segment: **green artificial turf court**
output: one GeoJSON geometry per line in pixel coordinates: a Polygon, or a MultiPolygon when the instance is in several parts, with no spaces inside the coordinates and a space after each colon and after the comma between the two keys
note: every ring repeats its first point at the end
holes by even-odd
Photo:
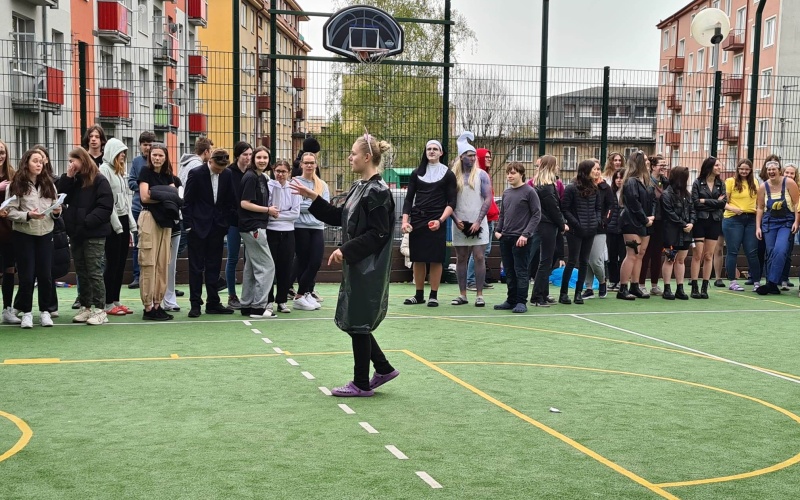
{"type": "MultiPolygon", "coordinates": [[[[775,499],[796,498],[800,485],[800,378],[795,323],[800,307],[797,295],[761,297],[748,292],[734,294],[714,289],[709,301],[670,302],[655,298],[628,303],[611,298],[515,315],[490,309],[504,299],[504,285],[486,292],[487,308],[447,305],[457,292],[452,284],[441,287],[439,308],[401,305],[413,292],[412,285],[392,285],[388,317],[376,335],[401,377],[381,388],[373,398],[342,399],[325,396],[322,390],[348,382],[352,368],[349,339],[332,324],[337,285],[320,285],[324,309],[312,312],[296,311],[273,320],[251,320],[238,316],[209,316],[188,320],[188,300],[179,299],[184,308],[171,323],[143,323],[140,312],[97,327],[71,324],[74,289],[59,289],[62,311],[53,329],[0,326],[0,498],[412,498],[746,498],[775,499]]],[[[127,305],[136,306],[139,294],[125,290],[127,305]]]]}

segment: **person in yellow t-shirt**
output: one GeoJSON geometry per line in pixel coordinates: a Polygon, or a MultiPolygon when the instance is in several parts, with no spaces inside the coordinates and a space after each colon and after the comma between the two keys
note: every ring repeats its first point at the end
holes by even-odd
{"type": "Polygon", "coordinates": [[[728,196],[728,201],[725,207],[722,229],[727,245],[727,251],[725,263],[726,274],[730,280],[729,291],[742,291],[745,289],[736,281],[736,264],[740,246],[744,249],[748,264],[749,278],[753,281],[754,291],[759,287],[762,270],[757,257],[758,243],[756,236],[756,205],[758,186],[754,179],[753,166],[749,159],[743,159],[738,162],[735,176],[726,179],[726,192],[728,196]]]}

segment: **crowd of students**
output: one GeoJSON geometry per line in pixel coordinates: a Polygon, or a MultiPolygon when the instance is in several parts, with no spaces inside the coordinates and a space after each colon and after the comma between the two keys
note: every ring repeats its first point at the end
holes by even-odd
{"type": "MultiPolygon", "coordinates": [[[[192,154],[182,156],[176,176],[168,149],[148,131],[139,136],[139,151],[127,172],[128,148],[95,125],[88,130],[81,145],[70,152],[67,172],[56,178],[45,147],[37,146],[24,153],[14,169],[5,144],[0,141],[0,248],[4,323],[33,327],[33,292],[38,291],[39,324],[50,327],[59,313],[55,281],[66,274],[72,260],[79,285],[73,321],[97,326],[134,311],[119,300],[129,247],[133,247],[134,279],[128,288],[139,288],[144,320],[165,321],[179,310],[175,280],[177,255],[188,250],[190,318],[205,314],[240,314],[254,318],[268,318],[293,310],[318,310],[323,299],[313,291],[324,251],[324,221],[314,216],[313,200],[330,200],[330,190],[318,174],[319,142],[309,137],[292,165],[284,160],[272,161],[268,149],[238,142],[230,153],[201,137],[192,154]],[[236,273],[242,244],[244,261],[241,298],[236,291],[236,273]],[[224,279],[221,275],[224,249],[228,249],[224,279]],[[218,294],[227,288],[227,304],[218,294]],[[20,286],[14,296],[15,272],[20,286]]],[[[439,306],[438,292],[449,241],[454,249],[459,292],[450,305],[469,304],[468,293],[475,291],[474,306],[484,308],[488,249],[494,239],[499,244],[507,287],[506,299],[493,309],[524,313],[528,303],[541,307],[575,304],[616,291],[616,299],[633,300],[661,296],[667,300],[708,299],[712,273],[722,288],[723,255],[730,291],[741,292],[748,283],[759,294],[778,294],[789,288],[790,257],[800,221],[797,169],[770,155],[757,178],[750,160],[739,161],[735,175],[723,180],[720,161],[706,158],[691,185],[689,170],[636,150],[627,158],[611,152],[603,169],[596,158],[580,162],[574,181],[563,185],[557,158],[545,154],[528,180],[524,164],[512,161],[504,168],[508,185],[497,207],[490,177],[491,151],[475,148],[467,131],[457,141],[458,157],[447,167],[443,147],[436,139],[427,142],[418,168],[411,173],[400,226],[407,239],[417,292],[403,304],[439,306]],[[551,272],[563,268],[558,298],[549,296],[551,272]],[[741,247],[747,259],[747,281],[742,282],[736,262],[741,247]],[[692,248],[687,294],[685,259],[692,248]],[[573,270],[576,275],[574,292],[569,292],[573,270]],[[427,299],[424,292],[426,277],[431,286],[427,299]]]]}

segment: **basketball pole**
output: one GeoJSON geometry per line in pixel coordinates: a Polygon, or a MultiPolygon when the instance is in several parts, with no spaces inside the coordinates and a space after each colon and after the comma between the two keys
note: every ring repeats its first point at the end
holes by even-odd
{"type": "Polygon", "coordinates": [[[442,127],[442,144],[445,150],[449,149],[449,143],[450,91],[450,71],[451,31],[451,25],[449,21],[451,20],[451,0],[445,0],[445,7],[444,42],[444,50],[443,87],[442,127]]]}
{"type": "Polygon", "coordinates": [[[271,164],[273,164],[278,155],[276,150],[277,138],[277,117],[276,113],[277,103],[277,62],[276,58],[277,32],[277,24],[276,20],[277,0],[271,0],[270,5],[270,107],[270,147],[270,154],[271,164]]]}
{"type": "MultiPolygon", "coordinates": [[[[761,41],[763,12],[768,0],[761,0],[757,8],[756,14],[753,45],[754,49],[753,53],[751,83],[750,106],[748,122],[747,147],[747,158],[754,162],[755,146],[756,122],[758,102],[758,94],[760,63],[761,41]]],[[[744,66],[742,70],[744,80],[744,66]]]]}
{"type": "Polygon", "coordinates": [[[546,146],[545,142],[546,138],[547,110],[548,60],[547,62],[548,48],[549,12],[549,0],[543,0],[542,11],[542,31],[541,54],[540,100],[539,107],[539,136],[538,140],[539,152],[540,157],[546,154],[546,146]]]}

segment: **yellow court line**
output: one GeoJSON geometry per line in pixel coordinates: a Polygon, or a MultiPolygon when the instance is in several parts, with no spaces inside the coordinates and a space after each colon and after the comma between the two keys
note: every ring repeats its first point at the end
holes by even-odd
{"type": "Polygon", "coordinates": [[[737,293],[725,291],[717,291],[714,293],[719,293],[727,295],[735,296],[735,297],[758,301],[761,300],[757,298],[745,295],[744,295],[740,292],[737,293]]]}
{"type": "Polygon", "coordinates": [[[119,358],[95,359],[69,360],[64,360],[56,358],[13,359],[7,359],[1,364],[6,365],[22,365],[33,364],[37,365],[46,364],[73,364],[96,363],[128,362],[151,361],[172,361],[195,360],[224,359],[237,359],[258,358],[277,357],[281,355],[277,354],[256,354],[234,355],[187,356],[180,356],[173,354],[169,357],[161,357],[119,358]]]}
{"type": "Polygon", "coordinates": [[[767,299],[762,299],[755,297],[751,297],[743,295],[740,293],[728,292],[724,291],[720,291],[715,293],[721,293],[751,300],[767,302],[784,306],[794,308],[800,308],[800,305],[792,304],[773,300],[767,299]]]}
{"type": "Polygon", "coordinates": [[[640,485],[665,498],[677,500],[678,498],[665,490],[597,453],[583,445],[550,427],[524,414],[453,375],[438,366],[410,351],[403,349],[404,353],[428,367],[436,371],[470,391],[513,415],[558,439],[640,485]]]}
{"type": "Polygon", "coordinates": [[[26,422],[14,415],[1,411],[0,412],[0,417],[5,418],[15,424],[22,434],[19,440],[7,451],[0,455],[0,462],[4,461],[17,453],[25,447],[33,436],[33,432],[26,422]]]}
{"type": "MultiPolygon", "coordinates": [[[[337,355],[345,355],[352,354],[352,351],[343,351],[321,352],[295,353],[284,350],[284,354],[294,356],[314,356],[337,355]]],[[[405,352],[404,350],[400,349],[386,349],[382,352],[405,352]]]]}
{"type": "MultiPolygon", "coordinates": [[[[560,365],[554,365],[531,363],[507,362],[490,362],[470,361],[466,362],[450,361],[431,363],[435,365],[487,365],[510,366],[524,366],[550,368],[557,368],[620,375],[633,376],[682,384],[714,391],[752,401],[783,414],[796,422],[800,424],[800,416],[776,405],[757,398],[732,391],[703,384],[672,378],[614,370],[560,365]]],[[[676,482],[660,483],[655,485],[664,488],[702,485],[750,478],[780,470],[796,464],[800,462],[800,452],[792,457],[777,464],[757,470],[744,473],[720,477],[676,482]]]]}

